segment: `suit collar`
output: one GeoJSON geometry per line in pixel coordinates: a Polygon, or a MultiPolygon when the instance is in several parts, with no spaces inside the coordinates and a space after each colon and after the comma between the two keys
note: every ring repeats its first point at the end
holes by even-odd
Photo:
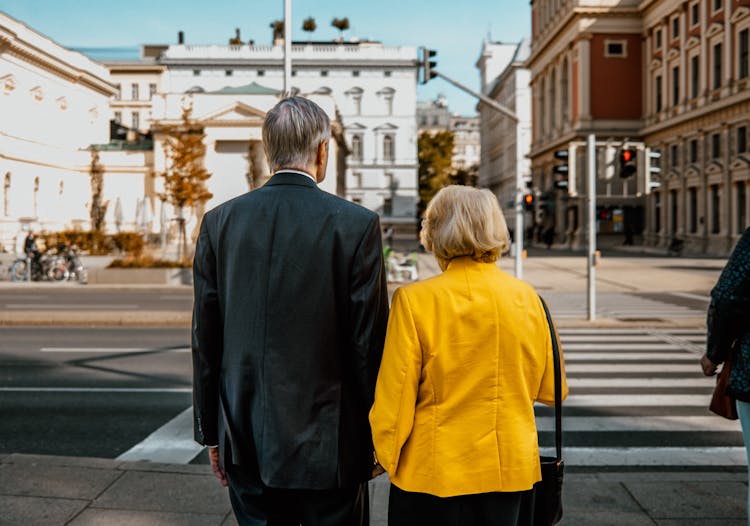
{"type": "Polygon", "coordinates": [[[299,173],[282,171],[275,174],[267,181],[265,185],[295,185],[313,188],[317,187],[316,183],[311,178],[299,173]]]}

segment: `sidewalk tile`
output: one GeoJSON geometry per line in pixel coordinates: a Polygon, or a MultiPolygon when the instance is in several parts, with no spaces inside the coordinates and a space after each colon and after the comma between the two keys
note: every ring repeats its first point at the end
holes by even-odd
{"type": "Polygon", "coordinates": [[[636,500],[640,503],[650,516],[656,519],[689,519],[693,520],[702,519],[746,519],[747,485],[740,482],[682,482],[676,481],[667,483],[663,482],[632,482],[624,484],[636,500]]]}
{"type": "Polygon", "coordinates": [[[47,466],[74,467],[81,467],[107,469],[114,469],[123,464],[121,461],[110,459],[90,457],[75,457],[13,453],[1,460],[4,463],[47,466]]]}
{"type": "Polygon", "coordinates": [[[654,526],[654,521],[642,512],[620,511],[614,509],[607,511],[588,511],[584,509],[576,509],[569,512],[569,508],[564,511],[562,520],[558,524],[558,526],[654,526]]]}
{"type": "Polygon", "coordinates": [[[72,526],[172,526],[176,525],[185,526],[220,526],[225,514],[173,513],[123,510],[88,509],[68,524],[72,526]]]}
{"type": "Polygon", "coordinates": [[[5,463],[0,466],[0,494],[5,495],[66,498],[75,499],[94,499],[123,473],[116,471],[78,467],[68,467],[26,463],[13,464],[5,463]]]}
{"type": "Polygon", "coordinates": [[[0,517],[0,525],[12,525],[57,526],[61,524],[65,524],[87,506],[88,501],[68,499],[0,495],[0,509],[2,513],[0,517]]]}
{"type": "Polygon", "coordinates": [[[138,471],[126,471],[123,475],[92,503],[91,508],[122,509],[187,513],[224,514],[231,509],[227,490],[221,487],[213,475],[196,475],[138,471]]]}
{"type": "Polygon", "coordinates": [[[207,475],[211,474],[210,466],[206,465],[184,464],[171,464],[142,461],[136,462],[123,462],[119,469],[126,471],[159,472],[168,473],[175,473],[199,475],[207,475]]]}
{"type": "Polygon", "coordinates": [[[656,525],[659,526],[747,526],[747,521],[743,520],[710,519],[698,519],[694,520],[678,519],[675,520],[671,519],[665,520],[656,520],[656,525]]]}
{"type": "Polygon", "coordinates": [[[563,487],[563,504],[564,514],[569,510],[579,510],[584,511],[588,514],[595,512],[609,513],[622,512],[635,514],[644,513],[639,505],[631,496],[622,484],[615,482],[602,481],[587,477],[566,477],[563,487]]]}

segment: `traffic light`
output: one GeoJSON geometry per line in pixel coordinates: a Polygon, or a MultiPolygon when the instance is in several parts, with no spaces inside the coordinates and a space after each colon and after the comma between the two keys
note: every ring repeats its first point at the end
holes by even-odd
{"type": "Polygon", "coordinates": [[[568,149],[562,149],[554,152],[554,158],[561,161],[554,166],[553,171],[555,175],[555,187],[559,189],[567,190],[569,185],[568,177],[569,175],[569,159],[570,153],[568,149]]]}
{"type": "Polygon", "coordinates": [[[646,148],[646,171],[645,175],[646,179],[644,184],[646,194],[661,186],[660,178],[661,172],[660,161],[661,163],[661,152],[657,150],[653,150],[649,148],[646,148]]]}
{"type": "Polygon", "coordinates": [[[535,197],[533,193],[528,193],[523,196],[523,198],[524,206],[526,211],[533,211],[534,209],[535,201],[535,197]]]}
{"type": "Polygon", "coordinates": [[[619,153],[619,176],[622,178],[627,178],[632,176],[637,173],[637,150],[630,148],[623,148],[619,153]]]}
{"type": "Polygon", "coordinates": [[[432,60],[437,54],[436,50],[425,48],[427,47],[421,47],[422,58],[421,62],[423,74],[421,83],[425,85],[428,81],[437,76],[437,72],[433,71],[437,64],[436,60],[432,60]]]}

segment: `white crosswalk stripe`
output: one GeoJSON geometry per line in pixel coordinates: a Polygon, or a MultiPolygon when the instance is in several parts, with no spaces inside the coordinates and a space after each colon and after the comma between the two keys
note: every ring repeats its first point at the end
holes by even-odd
{"type": "MultiPolygon", "coordinates": [[[[654,318],[658,319],[665,318],[673,319],[690,318],[705,318],[705,307],[701,310],[682,305],[667,303],[631,294],[619,293],[609,293],[598,297],[597,316],[604,318],[632,318],[645,319],[654,318]]],[[[584,318],[587,312],[586,297],[583,293],[557,293],[546,298],[551,311],[556,319],[575,319],[584,318]]]]}
{"type": "MultiPolygon", "coordinates": [[[[705,348],[705,331],[696,329],[583,329],[560,329],[570,393],[564,404],[563,429],[564,433],[563,454],[567,465],[600,467],[609,466],[744,466],[747,462],[738,422],[722,419],[709,411],[708,407],[715,379],[702,376],[699,363],[700,352],[705,348]]],[[[537,424],[540,434],[543,453],[552,453],[554,425],[553,410],[540,404],[537,408],[537,424]]]]}

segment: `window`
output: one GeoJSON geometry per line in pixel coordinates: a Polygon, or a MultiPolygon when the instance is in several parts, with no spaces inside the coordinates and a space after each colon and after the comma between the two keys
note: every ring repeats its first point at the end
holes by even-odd
{"type": "Polygon", "coordinates": [[[698,142],[696,139],[692,139],[689,144],[690,163],[697,163],[698,159],[698,142]]]}
{"type": "Polygon", "coordinates": [[[392,135],[385,135],[383,138],[383,159],[386,161],[392,161],[395,159],[394,148],[394,139],[392,135]]]}
{"type": "Polygon", "coordinates": [[[712,223],[711,227],[712,233],[716,234],[720,233],[720,202],[719,189],[718,185],[711,185],[710,190],[711,201],[712,207],[712,223]]]}
{"type": "Polygon", "coordinates": [[[227,76],[228,77],[233,75],[233,70],[229,69],[225,70],[225,76],[227,76]]]}
{"type": "Polygon", "coordinates": [[[115,110],[113,119],[115,123],[120,124],[122,121],[122,112],[120,111],[116,111],[115,110]]]}
{"type": "Polygon", "coordinates": [[[736,214],[736,234],[742,234],[747,226],[745,217],[746,217],[747,200],[746,193],[746,186],[744,182],[738,182],[736,186],[736,197],[737,201],[736,214]]]}
{"type": "Polygon", "coordinates": [[[357,134],[352,136],[351,141],[351,154],[352,160],[357,161],[362,161],[363,157],[362,138],[361,134],[357,134]]]}
{"type": "Polygon", "coordinates": [[[199,69],[195,69],[192,72],[194,77],[195,76],[200,76],[201,74],[201,70],[199,69]]]}
{"type": "Polygon", "coordinates": [[[393,208],[392,206],[393,202],[391,198],[387,197],[383,199],[383,215],[386,216],[392,216],[393,208]]]}
{"type": "Polygon", "coordinates": [[[321,77],[327,77],[329,72],[326,70],[322,70],[320,73],[321,77]]]}
{"type": "Polygon", "coordinates": [[[626,57],[626,41],[615,41],[605,40],[605,57],[626,57]]]}
{"type": "Polygon", "coordinates": [[[677,144],[673,144],[670,149],[670,154],[671,167],[677,167],[678,163],[678,148],[677,144]]]}
{"type": "Polygon", "coordinates": [[[352,76],[355,77],[359,77],[360,75],[360,71],[356,70],[353,70],[352,72],[352,76]]]}
{"type": "Polygon", "coordinates": [[[747,126],[742,126],[737,128],[737,152],[738,154],[747,152],[747,126]]]}
{"type": "Polygon", "coordinates": [[[131,117],[131,124],[132,122],[131,128],[137,130],[139,127],[139,117],[140,117],[138,112],[132,112],[131,117]]]}
{"type": "Polygon", "coordinates": [[[384,76],[387,77],[391,77],[392,75],[392,71],[388,70],[384,71],[384,76]]]}
{"type": "Polygon", "coordinates": [[[671,233],[676,235],[678,227],[678,194],[677,190],[671,190],[670,193],[671,217],[671,233]]]}
{"type": "Polygon", "coordinates": [[[362,88],[355,87],[344,93],[351,98],[354,108],[354,115],[361,115],[361,104],[363,92],[362,88]]]}
{"type": "Polygon", "coordinates": [[[655,48],[657,49],[661,49],[662,45],[662,34],[661,29],[656,29],[654,34],[655,42],[655,48]]]}
{"type": "Polygon", "coordinates": [[[739,32],[739,63],[738,78],[743,79],[748,77],[749,60],[748,39],[750,30],[746,29],[739,32]]]}
{"type": "Polygon", "coordinates": [[[696,3],[690,7],[691,16],[690,21],[691,19],[691,27],[694,27],[698,25],[700,20],[699,19],[699,5],[700,4],[696,3]]]}
{"type": "Polygon", "coordinates": [[[119,84],[116,84],[116,92],[114,96],[115,100],[120,100],[122,96],[121,91],[121,84],[117,83],[119,84]]]}
{"type": "Polygon", "coordinates": [[[672,102],[673,106],[679,105],[679,66],[675,66],[672,70],[672,102]]]}
{"type": "Polygon", "coordinates": [[[711,152],[713,159],[718,159],[721,155],[720,136],[717,132],[711,136],[712,147],[711,152]]]}
{"type": "Polygon", "coordinates": [[[661,193],[657,191],[654,195],[654,231],[658,233],[661,229],[661,193]]]}
{"type": "Polygon", "coordinates": [[[569,84],[568,63],[567,59],[565,59],[562,66],[561,75],[561,108],[562,124],[564,128],[566,126],[569,118],[569,110],[568,105],[569,93],[568,82],[569,84]]]}
{"type": "Polygon", "coordinates": [[[257,76],[259,77],[263,77],[265,74],[265,70],[258,70],[257,72],[257,76]]]}
{"type": "Polygon", "coordinates": [[[362,203],[362,198],[360,197],[352,197],[351,201],[356,204],[361,205],[362,203]]]}
{"type": "Polygon", "coordinates": [[[697,187],[690,187],[688,191],[689,201],[689,231],[692,233],[696,233],[698,228],[697,215],[697,187]]]}
{"type": "Polygon", "coordinates": [[[387,87],[377,92],[378,95],[383,98],[383,100],[385,103],[385,111],[387,115],[393,115],[393,103],[395,92],[394,88],[387,87]]]}
{"type": "Polygon", "coordinates": [[[157,85],[154,83],[150,83],[149,86],[149,99],[152,99],[153,97],[156,93],[157,89],[157,85]]]}
{"type": "Polygon", "coordinates": [[[716,89],[720,88],[722,83],[721,74],[722,76],[722,45],[723,44],[719,43],[713,46],[713,88],[716,89]]]}
{"type": "Polygon", "coordinates": [[[716,12],[722,9],[723,5],[723,0],[713,0],[713,4],[712,11],[715,12],[716,12]]]}
{"type": "Polygon", "coordinates": [[[699,80],[700,70],[699,59],[699,55],[694,55],[691,59],[691,98],[697,98],[699,90],[699,80]]]}
{"type": "Polygon", "coordinates": [[[655,106],[656,112],[661,112],[662,108],[662,79],[660,75],[657,75],[655,81],[655,106]]]}
{"type": "Polygon", "coordinates": [[[362,173],[360,172],[353,172],[352,174],[354,181],[354,186],[357,188],[362,188],[362,173]]]}
{"type": "Polygon", "coordinates": [[[679,17],[676,17],[672,19],[672,38],[674,39],[678,39],[680,34],[679,17]]]}

